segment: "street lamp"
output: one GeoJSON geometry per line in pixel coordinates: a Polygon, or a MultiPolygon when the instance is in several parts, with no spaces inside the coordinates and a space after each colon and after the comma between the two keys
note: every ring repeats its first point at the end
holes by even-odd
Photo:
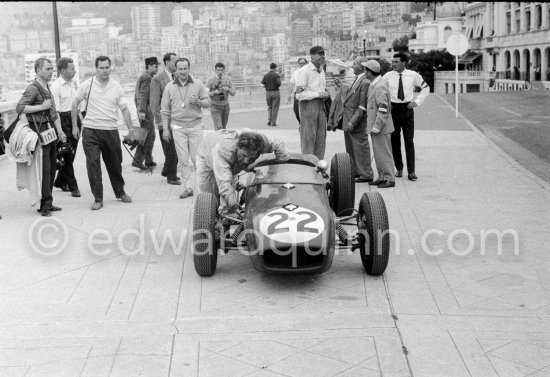
{"type": "Polygon", "coordinates": [[[363,33],[363,56],[366,56],[366,43],[367,33],[366,29],[363,33]]]}
{"type": "Polygon", "coordinates": [[[59,60],[61,54],[60,51],[59,30],[58,22],[57,5],[55,1],[53,1],[52,4],[52,9],[54,25],[54,41],[55,47],[56,61],[59,60]]]}

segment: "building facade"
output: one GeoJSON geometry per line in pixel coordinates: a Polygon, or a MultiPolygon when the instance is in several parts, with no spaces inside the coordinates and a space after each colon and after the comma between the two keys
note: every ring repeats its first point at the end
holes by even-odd
{"type": "Polygon", "coordinates": [[[158,5],[152,4],[145,4],[134,7],[131,9],[132,27],[133,39],[138,42],[148,42],[160,40],[161,31],[160,24],[160,9],[158,5]]]}

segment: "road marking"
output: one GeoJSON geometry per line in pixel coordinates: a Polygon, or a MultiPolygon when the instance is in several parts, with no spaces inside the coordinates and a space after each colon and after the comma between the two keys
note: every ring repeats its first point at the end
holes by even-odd
{"type": "Polygon", "coordinates": [[[540,121],[522,120],[508,119],[510,120],[506,120],[507,122],[522,123],[536,124],[540,124],[541,123],[540,121]]]}
{"type": "Polygon", "coordinates": [[[504,107],[500,106],[498,106],[502,109],[514,115],[518,116],[522,116],[521,114],[514,112],[504,107]]]}
{"type": "Polygon", "coordinates": [[[535,118],[550,119],[550,116],[540,116],[534,115],[536,116],[531,116],[535,118]]]}

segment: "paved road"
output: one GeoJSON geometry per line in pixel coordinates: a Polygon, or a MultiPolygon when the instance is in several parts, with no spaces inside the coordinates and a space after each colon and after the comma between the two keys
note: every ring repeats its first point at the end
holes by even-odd
{"type": "MultiPolygon", "coordinates": [[[[480,93],[471,93],[459,95],[459,112],[475,125],[508,154],[526,168],[550,184],[550,91],[521,91],[520,92],[480,93]]],[[[454,95],[445,95],[444,98],[454,107],[455,99],[454,95]]]]}
{"type": "MultiPolygon", "coordinates": [[[[0,375],[21,377],[108,376],[323,377],[380,377],[541,377],[550,375],[550,261],[548,228],[550,193],[540,181],[491,143],[484,135],[461,120],[435,95],[417,110],[417,183],[398,178],[396,188],[380,190],[388,208],[390,227],[396,231],[388,270],[381,278],[364,275],[358,255],[337,255],[330,270],[323,275],[294,277],[257,274],[246,257],[234,253],[220,256],[216,276],[202,279],[195,274],[188,248],[192,199],[180,200],[178,187],[167,185],[158,168],[151,177],[131,167],[126,155],[123,172],[133,204],[117,203],[106,181],[104,209],[92,212],[88,209],[92,199],[87,182],[83,153],[77,154],[77,174],[84,197],[74,198],[55,189],[54,201],[64,209],[45,223],[28,204],[28,192],[15,190],[15,169],[11,161],[0,160],[0,212],[5,217],[0,223],[0,375]],[[32,246],[39,238],[55,252],[57,241],[68,240],[58,255],[40,255],[32,246]],[[504,238],[485,237],[483,231],[511,231],[504,238]],[[40,234],[37,226],[49,226],[40,234]]],[[[281,110],[280,129],[267,128],[264,111],[230,115],[230,126],[258,128],[283,139],[292,152],[299,149],[297,128],[291,109],[281,110]]],[[[344,147],[342,133],[329,133],[327,159],[344,147]]],[[[356,201],[364,191],[377,189],[359,183],[356,201]]],[[[155,160],[162,162],[160,145],[156,141],[155,160]]]]}

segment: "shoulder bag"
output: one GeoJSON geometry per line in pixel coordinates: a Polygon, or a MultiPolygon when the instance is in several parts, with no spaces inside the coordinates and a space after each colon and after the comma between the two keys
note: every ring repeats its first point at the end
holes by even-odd
{"type": "Polygon", "coordinates": [[[93,83],[93,76],[91,82],[90,86],[86,100],[86,105],[85,110],[81,112],[82,116],[82,119],[84,119],[86,115],[88,106],[88,102],[89,100],[92,87],[93,83]]]}

